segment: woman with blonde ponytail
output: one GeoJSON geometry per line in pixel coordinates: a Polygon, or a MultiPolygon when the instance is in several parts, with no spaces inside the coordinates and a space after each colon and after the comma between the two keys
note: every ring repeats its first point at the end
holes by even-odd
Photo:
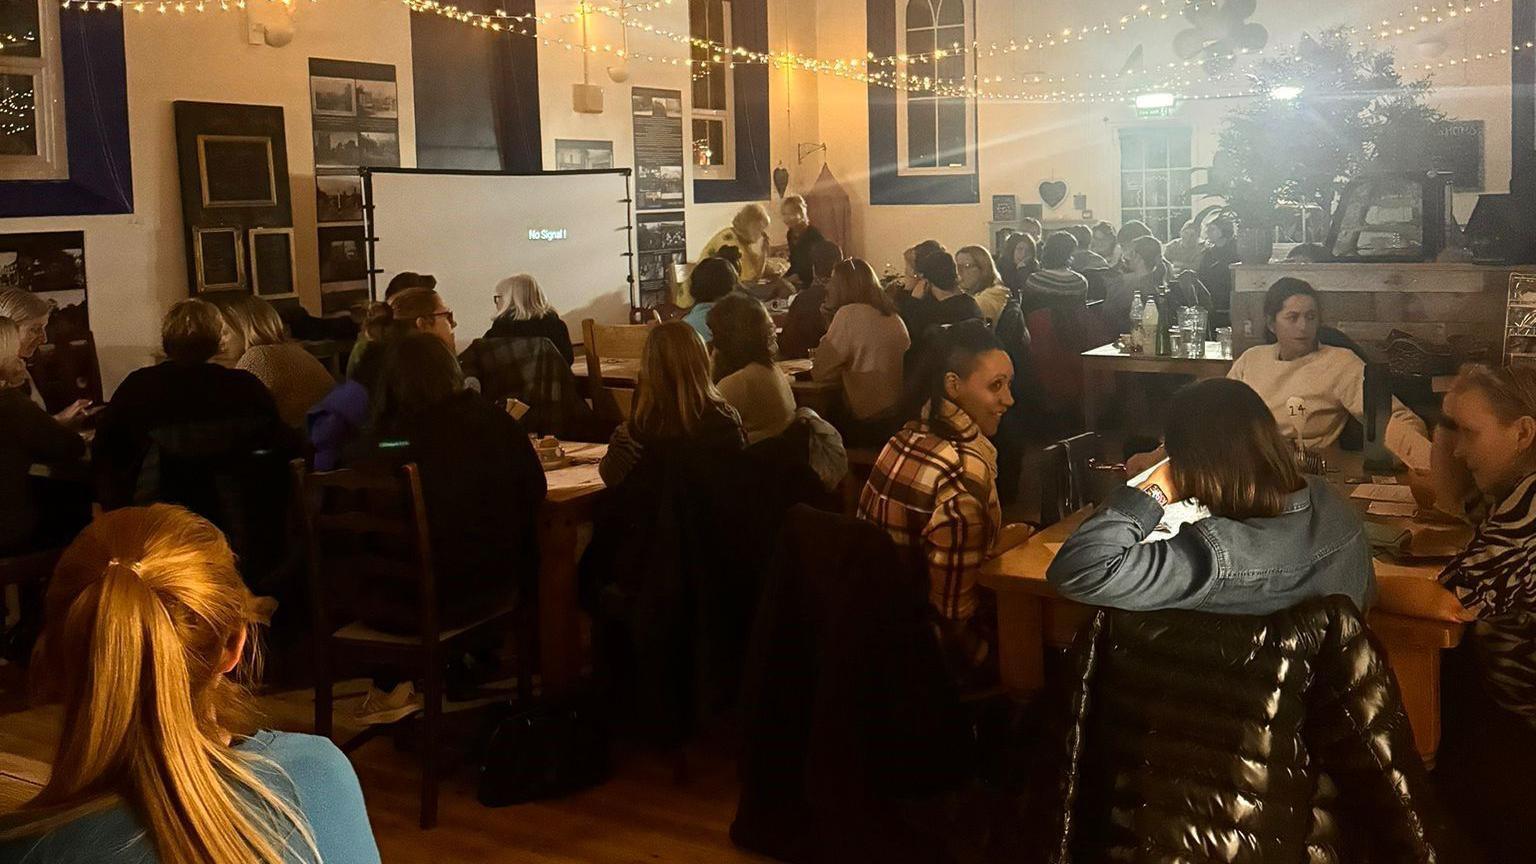
{"type": "Polygon", "coordinates": [[[380,861],[351,764],[328,739],[255,730],[244,684],[258,660],[251,601],[225,539],[211,523],[179,507],[157,505],[109,512],[86,528],[63,555],[48,589],[43,637],[33,670],[36,695],[63,704],[63,725],[49,783],[26,807],[0,821],[0,862],[159,862],[165,864],[293,864],[380,861]]]}

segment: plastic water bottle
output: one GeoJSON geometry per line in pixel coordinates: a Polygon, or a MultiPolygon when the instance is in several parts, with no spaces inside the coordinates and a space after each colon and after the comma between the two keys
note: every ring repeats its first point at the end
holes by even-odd
{"type": "Polygon", "coordinates": [[[1145,302],[1141,293],[1138,291],[1133,294],[1133,299],[1130,308],[1129,319],[1130,331],[1134,341],[1136,336],[1140,333],[1145,306],[1145,302]]]}

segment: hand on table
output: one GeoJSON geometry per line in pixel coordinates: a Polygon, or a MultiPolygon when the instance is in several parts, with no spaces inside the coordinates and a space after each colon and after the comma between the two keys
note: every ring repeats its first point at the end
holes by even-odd
{"type": "Polygon", "coordinates": [[[1034,527],[1026,523],[1011,523],[1003,526],[993,546],[992,554],[998,555],[1024,544],[1034,535],[1034,527]]]}
{"type": "Polygon", "coordinates": [[[1465,608],[1453,593],[1432,579],[1413,576],[1392,576],[1379,574],[1376,608],[1384,612],[1434,620],[1467,623],[1477,620],[1477,616],[1465,608]]]}

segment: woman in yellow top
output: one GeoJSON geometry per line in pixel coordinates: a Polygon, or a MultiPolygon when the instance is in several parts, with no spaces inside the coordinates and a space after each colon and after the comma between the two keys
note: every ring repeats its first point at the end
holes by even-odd
{"type": "MultiPolygon", "coordinates": [[[[765,277],[770,278],[782,276],[787,266],[784,262],[768,259],[769,245],[767,234],[771,219],[767,211],[761,204],[752,203],[742,207],[733,218],[732,224],[716,233],[704,246],[697,259],[701,261],[710,257],[729,257],[720,253],[723,248],[732,247],[739,252],[739,258],[733,261],[737,266],[739,282],[750,283],[765,277]]],[[[693,300],[689,283],[681,284],[677,306],[685,308],[692,306],[693,300]]]]}

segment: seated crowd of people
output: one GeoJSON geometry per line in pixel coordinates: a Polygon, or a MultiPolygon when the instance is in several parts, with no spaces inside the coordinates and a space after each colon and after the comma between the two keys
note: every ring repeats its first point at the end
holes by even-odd
{"type": "MultiPolygon", "coordinates": [[[[160,362],[130,374],[101,410],[77,402],[49,415],[25,367],[45,336],[50,307],[23,291],[0,291],[0,555],[66,548],[43,597],[25,596],[6,648],[16,658],[37,646],[35,669],[64,704],[64,727],[52,776],[37,799],[0,823],[0,861],[83,860],[108,845],[137,861],[378,861],[355,775],[328,740],[265,730],[243,710],[257,649],[255,592],[298,597],[280,561],[264,561],[254,535],[222,523],[227,488],[206,488],[213,451],[234,446],[268,476],[299,456],[314,470],[419,468],[445,629],[537,591],[537,519],[547,482],[527,427],[481,387],[457,349],[454,314],[430,276],[402,272],[371,306],[341,382],[290,336],[274,308],[255,296],[180,300],[163,317],[160,362]],[[69,471],[86,457],[83,423],[95,422],[87,470],[69,471]]],[[[867,476],[854,474],[854,517],[880,531],[927,587],[930,625],[958,689],[970,692],[998,681],[998,603],[978,582],[985,563],[1029,540],[1037,527],[1003,516],[1019,497],[1025,449],[1073,428],[1075,355],[1124,331],[1134,296],[1186,280],[1184,297],[1221,317],[1230,307],[1233,225],[1188,226],[1166,247],[1142,224],[1078,226],[1044,235],[1038,224],[952,253],[932,239],[907,249],[904,273],[883,281],[866,260],[847,257],[807,221],[803,199],[788,197],[782,214],[790,229],[785,259],[767,250],[768,213],[753,204],[711,241],[683,287],[678,318],[651,326],[630,411],[588,437],[609,444],[597,470],[619,506],[600,516],[581,580],[589,611],[614,618],[621,599],[655,613],[631,537],[601,536],[611,526],[644,527],[646,553],[675,565],[676,582],[730,611],[738,632],[712,635],[711,663],[743,656],[761,571],[717,596],[695,584],[713,563],[772,558],[776,522],[796,503],[837,510],[854,450],[868,450],[867,476]],[[779,361],[807,358],[813,381],[840,384],[841,409],[825,417],[801,406],[779,361]],[[761,537],[724,538],[730,520],[748,518],[761,537]],[[660,489],[672,482],[713,483],[705,493],[660,489]]],[[[1364,361],[1351,349],[1325,343],[1320,294],[1300,279],[1280,279],[1264,298],[1269,341],[1237,357],[1229,377],[1185,386],[1168,401],[1162,446],[1129,462],[1129,479],[1061,545],[1047,576],[1060,595],[1102,608],[1266,616],[1339,594],[1364,614],[1378,596],[1366,528],[1358,512],[1323,480],[1303,473],[1296,450],[1335,447],[1350,422],[1364,422],[1364,361]]],[[[1435,780],[1458,829],[1494,861],[1520,860],[1536,843],[1524,809],[1536,799],[1524,782],[1536,745],[1536,371],[1471,365],[1461,372],[1434,427],[1397,401],[1386,424],[1386,447],[1411,470],[1421,502],[1477,526],[1475,538],[1440,578],[1477,623],[1447,669],[1444,743],[1435,780]]],[[[484,339],[545,340],[567,368],[575,358],[568,328],[531,275],[515,274],[494,286],[496,316],[484,339]]],[[[355,614],[372,628],[409,635],[418,617],[411,585],[354,585],[355,614]]],[[[397,721],[420,705],[407,675],[380,671],[357,713],[361,722],[397,721]]],[[[1422,793],[1413,775],[1401,782],[1404,801],[1422,793]]]]}

